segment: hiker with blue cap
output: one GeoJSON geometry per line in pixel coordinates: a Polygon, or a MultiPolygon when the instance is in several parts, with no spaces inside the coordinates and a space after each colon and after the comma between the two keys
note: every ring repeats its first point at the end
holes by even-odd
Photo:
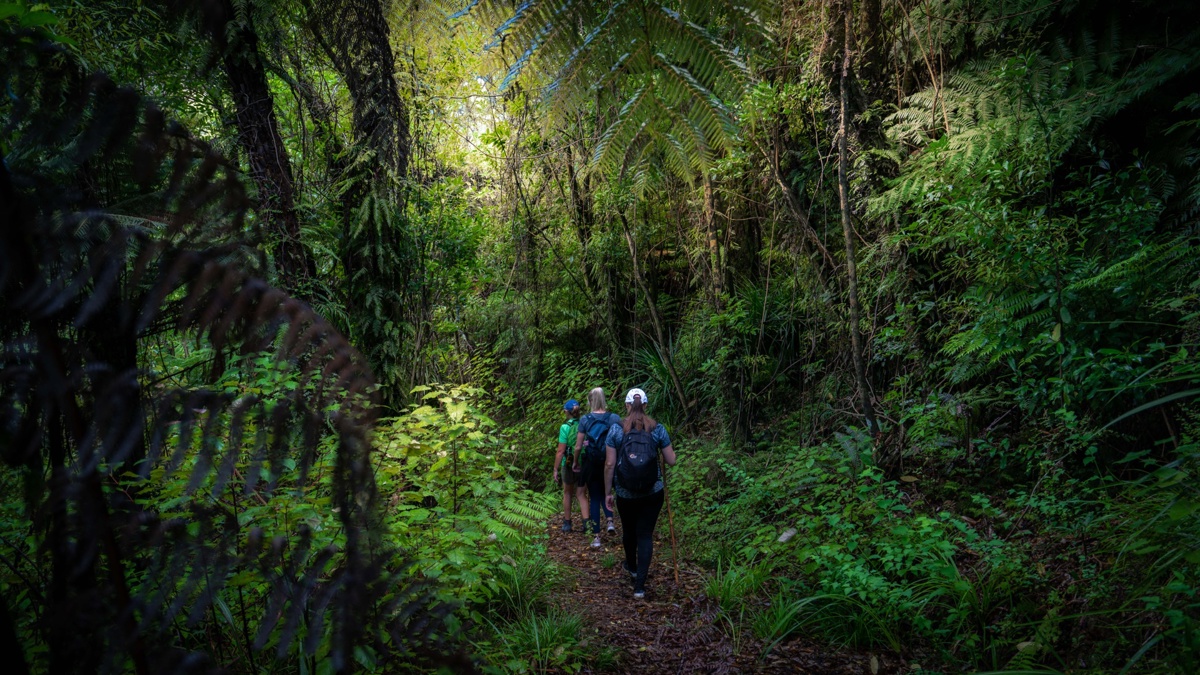
{"type": "Polygon", "coordinates": [[[585,485],[581,479],[577,465],[573,458],[579,418],[583,409],[574,398],[564,402],[563,408],[567,418],[560,428],[553,475],[555,483],[563,485],[563,499],[564,519],[562,527],[563,532],[572,532],[571,515],[572,493],[580,507],[581,519],[586,521],[589,513],[589,503],[585,485]]]}

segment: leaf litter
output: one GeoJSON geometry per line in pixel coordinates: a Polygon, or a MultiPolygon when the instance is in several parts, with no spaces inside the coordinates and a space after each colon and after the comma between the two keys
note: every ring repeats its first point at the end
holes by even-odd
{"type": "Polygon", "coordinates": [[[553,601],[560,609],[581,614],[589,632],[587,640],[615,647],[619,652],[615,667],[601,669],[594,664],[582,663],[581,673],[703,673],[824,674],[885,675],[905,671],[900,655],[835,648],[799,636],[781,642],[763,657],[765,645],[747,626],[736,629],[719,614],[716,604],[705,597],[705,575],[698,569],[681,560],[678,585],[675,580],[669,548],[665,547],[661,531],[656,531],[654,555],[643,601],[632,598],[632,582],[621,566],[623,556],[618,519],[618,533],[602,535],[602,548],[590,548],[591,536],[577,532],[561,532],[557,518],[548,527],[548,556],[565,568],[573,570],[553,601]],[[617,562],[606,569],[604,562],[610,554],[617,562]]]}

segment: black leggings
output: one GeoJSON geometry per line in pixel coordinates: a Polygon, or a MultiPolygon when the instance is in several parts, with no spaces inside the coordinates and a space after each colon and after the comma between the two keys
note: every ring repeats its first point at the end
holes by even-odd
{"type": "Polygon", "coordinates": [[[664,492],[660,491],[649,496],[638,498],[628,498],[616,497],[615,502],[621,519],[623,530],[623,543],[627,567],[636,570],[635,590],[643,590],[653,551],[653,534],[656,522],[664,502],[664,492]]]}
{"type": "Polygon", "coordinates": [[[604,497],[604,477],[601,469],[595,472],[587,484],[589,499],[590,521],[593,525],[593,534],[600,534],[602,527],[600,520],[601,512],[607,518],[611,519],[613,515],[606,505],[604,497]]]}

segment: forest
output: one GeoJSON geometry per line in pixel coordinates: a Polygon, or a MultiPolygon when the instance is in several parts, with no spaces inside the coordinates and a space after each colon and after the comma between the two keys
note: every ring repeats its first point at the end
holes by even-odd
{"type": "Polygon", "coordinates": [[[0,648],[13,673],[847,673],[1200,673],[1200,4],[1192,0],[706,0],[0,0],[0,648]],[[679,458],[662,469],[665,501],[648,575],[626,568],[619,536],[579,530],[583,515],[564,514],[555,451],[567,399],[583,402],[599,386],[618,415],[637,387],[679,458]]]}

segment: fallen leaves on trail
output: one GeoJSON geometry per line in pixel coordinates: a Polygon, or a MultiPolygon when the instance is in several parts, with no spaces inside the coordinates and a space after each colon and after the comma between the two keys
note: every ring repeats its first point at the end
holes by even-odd
{"type": "Polygon", "coordinates": [[[555,601],[563,609],[581,614],[594,635],[586,638],[616,647],[621,653],[615,671],[601,671],[583,663],[583,673],[609,672],[662,674],[671,673],[742,673],[885,674],[902,672],[897,656],[831,650],[826,646],[798,639],[778,644],[769,654],[760,658],[764,646],[748,628],[735,632],[704,594],[704,573],[683,564],[679,569],[679,585],[675,583],[670,551],[656,538],[655,553],[646,586],[646,600],[634,600],[630,577],[620,566],[624,557],[618,524],[618,534],[602,536],[603,548],[590,548],[592,537],[578,532],[563,533],[556,519],[549,527],[549,557],[574,571],[555,601]]]}

